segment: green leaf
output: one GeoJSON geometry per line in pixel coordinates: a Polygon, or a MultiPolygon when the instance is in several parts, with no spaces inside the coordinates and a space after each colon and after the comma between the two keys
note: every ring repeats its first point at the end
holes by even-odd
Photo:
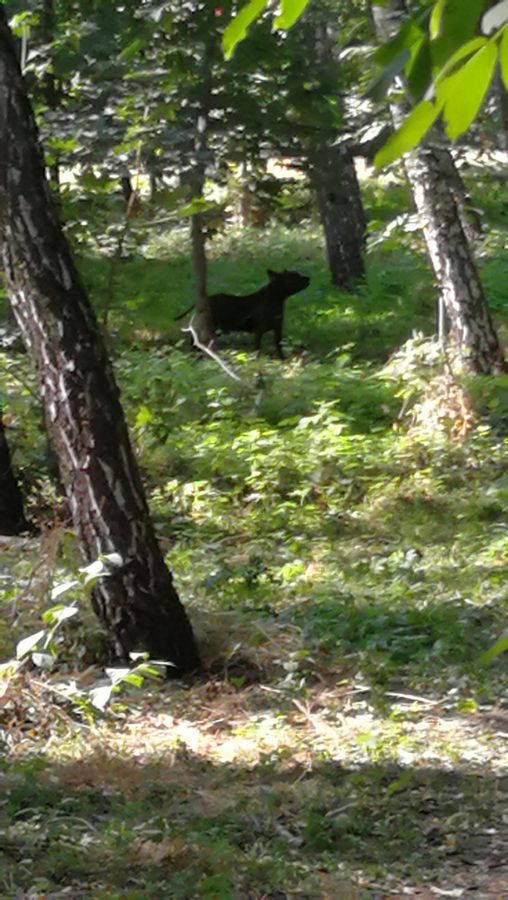
{"type": "Polygon", "coordinates": [[[42,616],[43,621],[52,626],[58,626],[64,621],[72,617],[78,613],[78,608],[74,606],[55,606],[43,613],[42,616]]]}
{"type": "Polygon", "coordinates": [[[21,659],[37,646],[46,633],[45,630],[41,630],[19,641],[16,647],[16,658],[21,659]]]}
{"type": "Polygon", "coordinates": [[[461,46],[448,60],[444,66],[439,71],[436,75],[435,81],[437,82],[446,75],[453,70],[457,63],[466,57],[471,55],[480,48],[484,47],[488,43],[488,39],[484,37],[476,37],[461,46]]]}
{"type": "Polygon", "coordinates": [[[140,38],[136,38],[119,54],[119,59],[126,61],[130,60],[137,56],[139,52],[145,45],[145,41],[140,38]]]}
{"type": "Polygon", "coordinates": [[[394,78],[404,69],[407,76],[410,90],[419,97],[431,79],[429,44],[425,31],[420,26],[420,17],[416,20],[407,20],[393,38],[379,47],[374,55],[374,59],[377,64],[385,67],[383,71],[375,77],[366,91],[366,95],[381,99],[394,78]]]}
{"type": "Polygon", "coordinates": [[[499,54],[501,75],[505,87],[508,91],[508,25],[503,28],[500,44],[499,54]]]}
{"type": "Polygon", "coordinates": [[[479,660],[481,664],[487,664],[489,663],[504,651],[508,650],[508,633],[505,633],[500,639],[481,656],[479,660]]]}
{"type": "Polygon", "coordinates": [[[423,30],[412,19],[405,22],[396,35],[390,40],[380,46],[376,51],[374,55],[374,61],[379,65],[386,66],[393,62],[403,49],[410,50],[414,44],[419,44],[424,36],[423,30]]]}
{"type": "Polygon", "coordinates": [[[495,42],[491,41],[481,49],[456,72],[438,82],[436,86],[436,93],[438,98],[444,105],[443,116],[448,136],[454,140],[467,130],[477,113],[489,88],[497,59],[497,46],[495,42]]]}
{"type": "Polygon", "coordinates": [[[112,553],[101,554],[100,559],[107,564],[107,566],[114,568],[121,568],[124,564],[124,560],[120,554],[116,552],[110,552],[112,553]]]}
{"type": "Polygon", "coordinates": [[[413,769],[409,768],[404,771],[400,777],[390,782],[386,790],[386,793],[389,797],[400,791],[404,791],[413,784],[414,774],[413,769]]]}
{"type": "Polygon", "coordinates": [[[430,24],[431,40],[431,48],[433,64],[438,67],[442,66],[457,49],[474,35],[484,6],[483,0],[439,0],[432,12],[430,24]]]}
{"type": "Polygon", "coordinates": [[[409,57],[409,49],[403,48],[398,55],[375,76],[368,86],[365,92],[365,97],[370,97],[378,101],[383,99],[392,83],[395,77],[401,73],[407,64],[409,57]]]}
{"type": "Polygon", "coordinates": [[[433,7],[429,23],[429,31],[431,40],[435,40],[440,34],[444,7],[447,0],[439,0],[433,7]]]}
{"type": "Polygon", "coordinates": [[[135,672],[132,671],[127,674],[120,680],[125,683],[130,684],[138,688],[142,687],[144,680],[143,676],[135,672]]]}
{"type": "Polygon", "coordinates": [[[45,670],[49,670],[54,667],[55,661],[54,657],[50,654],[46,652],[39,652],[35,651],[37,652],[32,653],[32,661],[35,666],[45,670]]]}
{"type": "Polygon", "coordinates": [[[428,100],[424,100],[417,104],[398,130],[393,133],[374,158],[374,165],[379,168],[390,163],[417,145],[440,114],[443,105],[428,100]]]}
{"type": "Polygon", "coordinates": [[[60,584],[53,588],[51,592],[51,600],[57,600],[61,596],[73,588],[79,585],[79,581],[73,579],[66,582],[60,584]]]}
{"type": "Polygon", "coordinates": [[[100,686],[90,690],[90,699],[93,706],[101,710],[102,710],[107,706],[112,694],[114,686],[112,684],[108,685],[100,686]]]}
{"type": "Polygon", "coordinates": [[[276,28],[285,29],[289,29],[296,21],[307,7],[309,0],[281,0],[281,13],[275,19],[274,23],[276,28]]]}
{"type": "Polygon", "coordinates": [[[407,79],[407,84],[411,93],[416,99],[420,99],[426,90],[431,79],[431,66],[430,43],[426,37],[420,43],[416,45],[411,52],[411,57],[405,68],[407,79]]]}
{"type": "Polygon", "coordinates": [[[252,23],[263,11],[267,4],[268,0],[251,0],[232,20],[225,29],[222,40],[222,45],[225,58],[230,59],[236,46],[240,42],[247,36],[248,29],[252,23]]]}

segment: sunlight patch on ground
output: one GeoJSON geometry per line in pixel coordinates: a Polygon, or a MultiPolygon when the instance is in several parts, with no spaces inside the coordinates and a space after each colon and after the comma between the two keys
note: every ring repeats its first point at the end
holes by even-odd
{"type": "MultiPolygon", "coordinates": [[[[497,774],[508,773],[508,734],[501,729],[508,723],[495,713],[462,714],[435,704],[413,701],[401,702],[380,713],[366,701],[330,689],[309,694],[305,701],[287,695],[284,712],[270,706],[275,696],[280,705],[282,691],[267,691],[260,686],[234,692],[226,685],[211,697],[209,683],[175,699],[169,691],[161,691],[156,702],[142,709],[131,706],[110,721],[90,727],[87,733],[66,741],[50,740],[45,748],[48,758],[84,759],[97,751],[144,761],[164,758],[166,764],[184,752],[215,765],[231,764],[242,767],[251,767],[270,760],[311,769],[316,761],[330,760],[349,767],[385,761],[415,768],[431,765],[444,770],[476,771],[479,767],[497,774]]],[[[28,736],[14,748],[15,755],[30,754],[34,748],[28,736]]]]}

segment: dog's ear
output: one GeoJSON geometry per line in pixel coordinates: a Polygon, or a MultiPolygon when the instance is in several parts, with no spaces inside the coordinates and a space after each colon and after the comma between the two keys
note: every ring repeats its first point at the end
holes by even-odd
{"type": "Polygon", "coordinates": [[[280,274],[275,271],[270,269],[268,269],[267,272],[270,280],[275,280],[279,275],[280,274]]]}

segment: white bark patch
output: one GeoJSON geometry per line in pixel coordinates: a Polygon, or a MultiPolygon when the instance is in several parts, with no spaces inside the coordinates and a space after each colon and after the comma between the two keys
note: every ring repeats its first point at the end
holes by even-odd
{"type": "Polygon", "coordinates": [[[60,256],[59,261],[61,276],[61,282],[66,290],[70,290],[73,285],[73,279],[72,275],[63,259],[60,256]]]}
{"type": "Polygon", "coordinates": [[[31,207],[26,200],[23,195],[20,195],[18,200],[20,213],[22,219],[26,230],[27,230],[30,236],[34,241],[34,243],[38,244],[39,231],[33,220],[31,213],[31,207]]]}
{"type": "Polygon", "coordinates": [[[131,462],[128,457],[125,446],[122,443],[120,447],[120,453],[125,472],[128,474],[130,486],[134,497],[138,506],[142,510],[144,506],[142,497],[136,489],[136,477],[134,472],[132,471],[131,462]]]}

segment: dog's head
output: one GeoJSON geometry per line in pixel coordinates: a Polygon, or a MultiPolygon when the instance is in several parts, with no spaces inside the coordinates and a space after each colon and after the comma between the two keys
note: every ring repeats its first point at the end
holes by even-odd
{"type": "Polygon", "coordinates": [[[271,287],[274,288],[278,295],[282,295],[286,297],[299,292],[305,289],[309,285],[310,281],[309,277],[293,270],[285,270],[279,273],[269,268],[268,273],[271,287]]]}

